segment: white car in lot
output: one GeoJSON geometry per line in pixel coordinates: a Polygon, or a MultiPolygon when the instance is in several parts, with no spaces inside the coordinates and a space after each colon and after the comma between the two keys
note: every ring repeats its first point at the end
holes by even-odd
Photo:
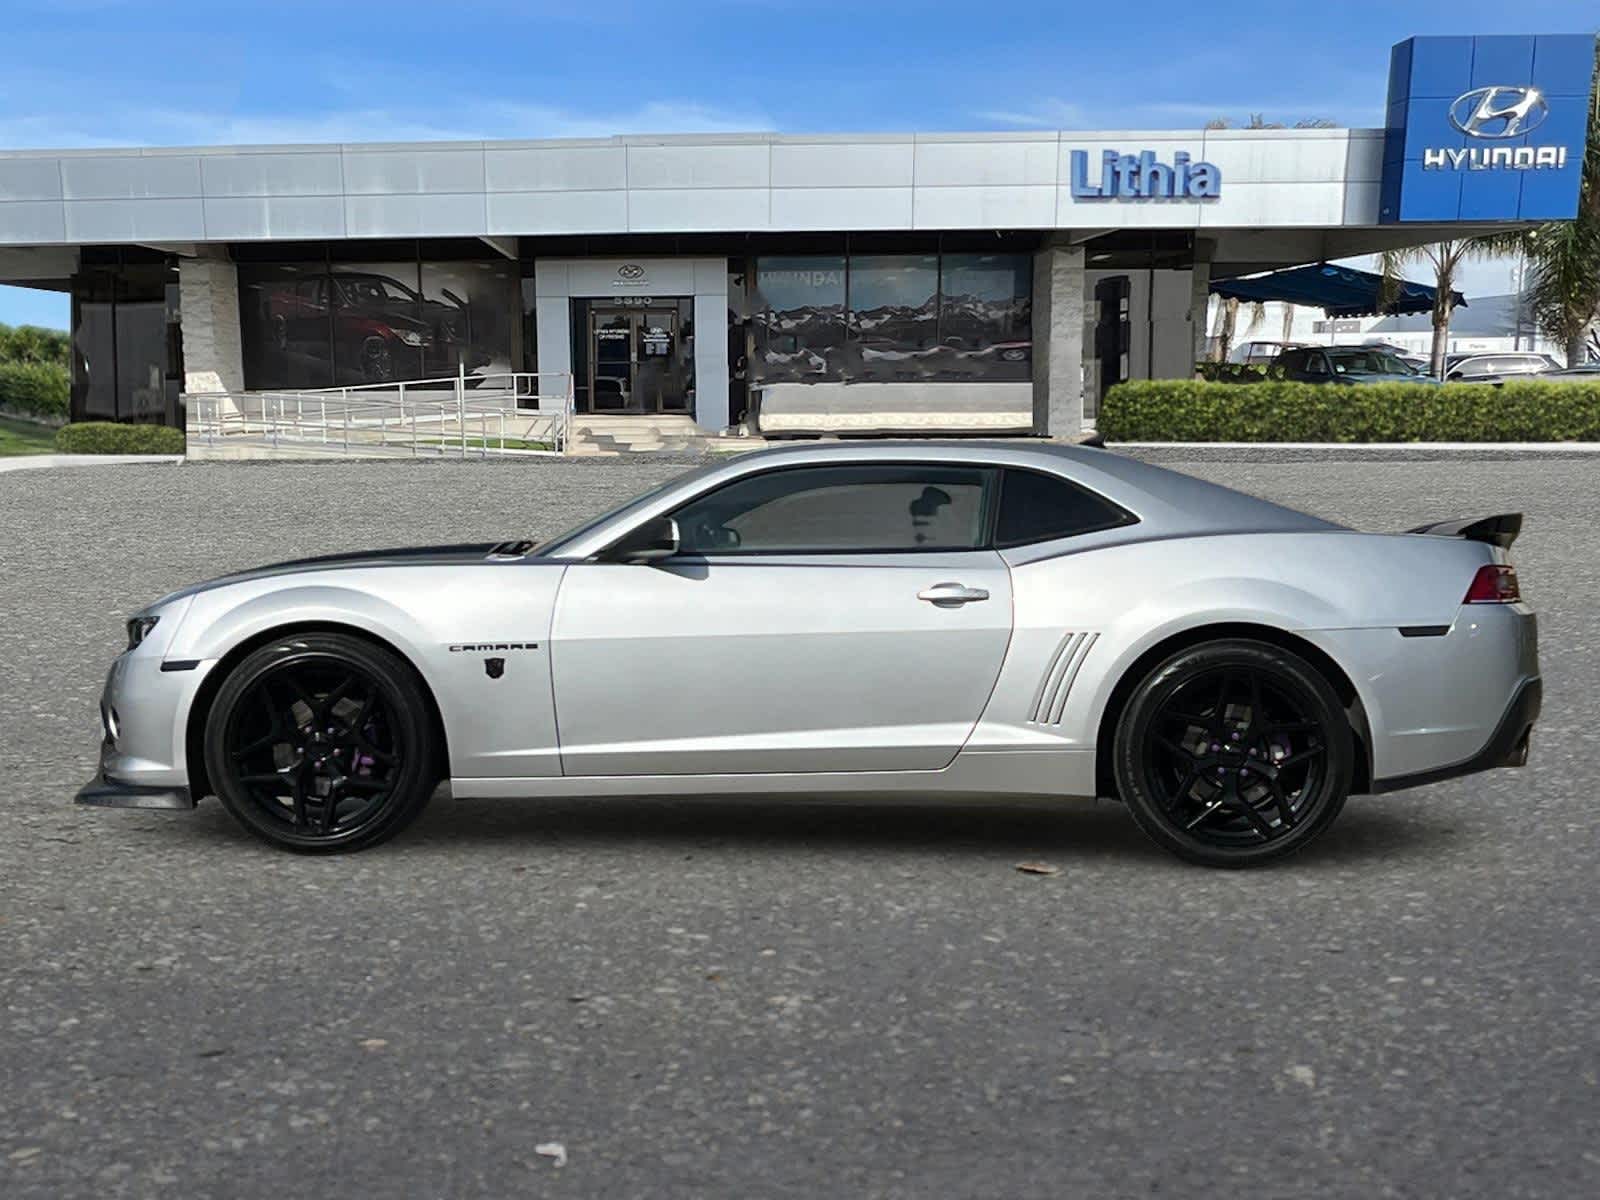
{"type": "Polygon", "coordinates": [[[1446,357],[1445,382],[1494,382],[1516,377],[1524,377],[1559,369],[1560,365],[1548,355],[1530,352],[1483,352],[1485,353],[1453,354],[1446,357]]]}

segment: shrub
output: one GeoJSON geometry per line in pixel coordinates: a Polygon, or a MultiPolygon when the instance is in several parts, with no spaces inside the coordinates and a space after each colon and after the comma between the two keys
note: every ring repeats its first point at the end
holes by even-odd
{"type": "Polygon", "coordinates": [[[56,434],[56,446],[61,452],[83,454],[181,454],[185,452],[185,436],[182,430],[165,426],[145,424],[124,424],[112,422],[81,422],[63,426],[56,434]]]}
{"type": "Polygon", "coordinates": [[[0,362],[0,411],[63,420],[68,416],[70,383],[67,371],[60,366],[34,363],[0,362]]]}
{"type": "Polygon", "coordinates": [[[1248,388],[1195,380],[1134,381],[1113,386],[1102,402],[1097,428],[1106,439],[1115,441],[1366,442],[1519,442],[1600,441],[1600,383],[1513,381],[1497,387],[1483,384],[1410,384],[1321,385],[1269,379],[1248,388]]]}

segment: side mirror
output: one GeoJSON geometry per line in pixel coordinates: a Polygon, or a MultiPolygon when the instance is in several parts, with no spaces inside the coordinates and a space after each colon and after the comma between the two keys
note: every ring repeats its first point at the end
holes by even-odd
{"type": "Polygon", "coordinates": [[[679,553],[680,539],[677,522],[669,517],[655,517],[641,523],[607,548],[602,557],[609,561],[632,562],[648,562],[668,558],[679,553]]]}

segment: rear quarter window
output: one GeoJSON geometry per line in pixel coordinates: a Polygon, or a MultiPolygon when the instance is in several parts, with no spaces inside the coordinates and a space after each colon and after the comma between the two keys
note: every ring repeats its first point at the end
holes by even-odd
{"type": "Polygon", "coordinates": [[[1111,501],[1081,486],[1059,477],[1021,469],[1009,468],[1002,471],[1001,490],[995,530],[995,546],[1002,548],[1073,536],[1133,523],[1138,519],[1111,501]]]}

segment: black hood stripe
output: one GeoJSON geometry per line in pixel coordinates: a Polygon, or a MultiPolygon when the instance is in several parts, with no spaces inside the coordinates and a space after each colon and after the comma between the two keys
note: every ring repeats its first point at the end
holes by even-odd
{"type": "Polygon", "coordinates": [[[268,564],[234,574],[245,574],[363,562],[376,564],[383,561],[402,562],[415,562],[419,560],[464,561],[486,557],[500,542],[489,542],[407,547],[328,554],[268,564]]]}

